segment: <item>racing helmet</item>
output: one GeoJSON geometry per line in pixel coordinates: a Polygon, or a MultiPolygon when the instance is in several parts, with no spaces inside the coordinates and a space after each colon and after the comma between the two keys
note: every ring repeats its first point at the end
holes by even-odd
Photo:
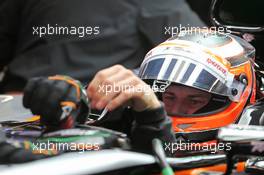
{"type": "Polygon", "coordinates": [[[181,32],[157,46],[147,53],[140,67],[139,73],[139,77],[151,86],[159,97],[172,84],[194,88],[212,94],[211,98],[208,104],[201,109],[192,114],[171,114],[167,112],[172,120],[173,128],[176,134],[176,138],[180,137],[186,140],[197,142],[203,142],[215,139],[218,129],[229,124],[238,122],[241,114],[245,106],[255,102],[256,94],[254,67],[255,48],[244,40],[234,35],[205,30],[197,31],[181,32]]]}

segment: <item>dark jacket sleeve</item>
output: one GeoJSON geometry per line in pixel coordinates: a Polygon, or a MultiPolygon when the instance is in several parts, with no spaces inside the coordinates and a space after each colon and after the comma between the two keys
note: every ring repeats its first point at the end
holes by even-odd
{"type": "Polygon", "coordinates": [[[167,142],[173,142],[175,141],[175,137],[172,129],[172,125],[171,120],[167,115],[164,109],[164,107],[162,107],[152,110],[147,110],[143,112],[137,112],[133,111],[132,114],[134,116],[135,120],[133,125],[131,129],[131,137],[132,147],[133,149],[141,152],[150,153],[152,152],[152,141],[155,137],[156,138],[160,139],[163,143],[167,142]]]}
{"type": "Polygon", "coordinates": [[[188,5],[185,0],[167,0],[160,3],[160,0],[145,0],[139,2],[140,13],[139,20],[139,30],[147,40],[150,44],[150,47],[156,46],[156,45],[174,35],[180,30],[180,27],[201,27],[206,26],[197,15],[188,5]]]}
{"type": "MultiPolygon", "coordinates": [[[[121,108],[117,110],[107,114],[104,120],[100,121],[95,125],[122,132],[127,134],[131,141],[132,149],[138,152],[152,153],[152,141],[155,137],[159,139],[164,143],[170,143],[175,141],[175,137],[172,128],[172,124],[171,120],[167,115],[163,106],[157,109],[142,111],[144,112],[136,112],[131,109],[126,108],[125,110],[121,108]]],[[[168,155],[170,153],[165,153],[168,155]]]]}
{"type": "Polygon", "coordinates": [[[14,3],[14,1],[4,0],[5,1],[1,1],[0,8],[0,73],[6,65],[10,62],[11,62],[16,40],[15,41],[18,25],[18,19],[19,14],[18,10],[19,6],[20,3],[14,3]]]}

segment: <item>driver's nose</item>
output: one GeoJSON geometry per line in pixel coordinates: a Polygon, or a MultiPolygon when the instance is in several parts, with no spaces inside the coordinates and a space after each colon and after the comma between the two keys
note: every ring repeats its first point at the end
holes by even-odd
{"type": "Polygon", "coordinates": [[[174,103],[171,109],[170,113],[175,115],[178,114],[188,114],[188,106],[187,106],[184,104],[180,102],[176,102],[178,103],[174,103]]]}

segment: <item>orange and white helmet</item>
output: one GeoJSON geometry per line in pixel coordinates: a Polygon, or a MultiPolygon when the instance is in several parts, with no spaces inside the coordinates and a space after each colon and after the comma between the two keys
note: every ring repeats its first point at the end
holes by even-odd
{"type": "Polygon", "coordinates": [[[202,30],[196,31],[182,32],[162,43],[147,53],[143,62],[140,67],[139,76],[143,80],[152,85],[153,89],[160,92],[165,90],[171,83],[187,86],[211,93],[212,95],[211,101],[204,108],[193,114],[189,115],[173,114],[172,118],[174,131],[179,135],[182,135],[186,139],[200,141],[212,140],[216,133],[218,128],[225,126],[232,123],[238,122],[241,114],[245,106],[255,102],[255,76],[253,68],[253,64],[255,55],[255,49],[249,43],[238,37],[230,34],[218,33],[214,31],[202,30]]]}

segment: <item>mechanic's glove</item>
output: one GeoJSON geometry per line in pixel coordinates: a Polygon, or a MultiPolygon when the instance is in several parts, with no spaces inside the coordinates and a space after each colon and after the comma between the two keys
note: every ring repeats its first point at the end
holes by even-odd
{"type": "Polygon", "coordinates": [[[86,93],[79,81],[77,81],[69,77],[57,75],[47,78],[40,77],[31,79],[26,86],[24,90],[23,105],[31,110],[34,115],[40,115],[40,122],[45,125],[49,128],[56,128],[61,129],[72,128],[77,123],[84,123],[89,112],[88,101],[86,93]]]}

